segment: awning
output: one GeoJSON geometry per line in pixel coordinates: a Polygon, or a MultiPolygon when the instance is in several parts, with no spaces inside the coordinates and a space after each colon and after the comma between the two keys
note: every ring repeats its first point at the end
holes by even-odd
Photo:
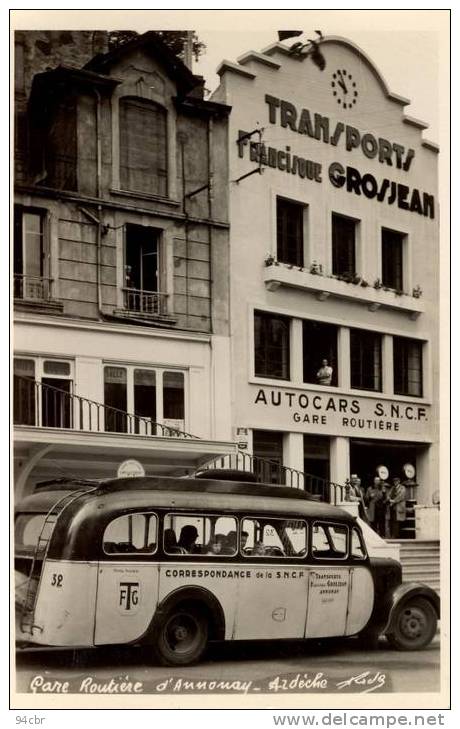
{"type": "Polygon", "coordinates": [[[62,476],[75,476],[83,478],[101,478],[116,477],[119,464],[128,458],[137,460],[143,465],[146,475],[185,475],[195,470],[201,465],[219,456],[238,452],[237,446],[234,442],[177,437],[159,437],[118,433],[96,432],[22,426],[14,426],[15,485],[21,494],[27,483],[62,476]]]}

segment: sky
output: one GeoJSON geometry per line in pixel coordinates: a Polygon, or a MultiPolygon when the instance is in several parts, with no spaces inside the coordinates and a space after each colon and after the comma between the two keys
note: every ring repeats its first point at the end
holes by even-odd
{"type": "Polygon", "coordinates": [[[18,10],[14,20],[16,27],[30,28],[54,28],[130,29],[140,32],[157,29],[194,29],[208,48],[198,63],[194,63],[193,72],[205,76],[206,87],[212,91],[218,84],[217,67],[223,59],[234,61],[242,54],[251,50],[260,51],[277,40],[277,30],[292,29],[304,30],[306,35],[301,38],[315,37],[314,30],[319,29],[325,35],[335,35],[347,38],[360,47],[374,62],[392,92],[410,99],[412,103],[404,109],[404,113],[428,123],[430,127],[424,133],[424,137],[439,144],[448,127],[449,87],[449,11],[412,9],[402,10],[328,10],[269,10],[265,9],[243,10],[222,9],[218,10],[123,10],[102,8],[101,10],[18,10]]]}

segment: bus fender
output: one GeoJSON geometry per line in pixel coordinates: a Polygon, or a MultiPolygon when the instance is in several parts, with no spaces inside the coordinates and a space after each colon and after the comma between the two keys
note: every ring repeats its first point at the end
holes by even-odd
{"type": "Polygon", "coordinates": [[[422,597],[429,601],[435,610],[438,620],[440,617],[440,599],[438,594],[430,587],[422,583],[402,583],[395,589],[390,597],[390,608],[387,622],[381,633],[385,634],[390,631],[398,608],[410,599],[414,597],[422,597]]]}
{"type": "Polygon", "coordinates": [[[179,587],[167,595],[159,604],[145,634],[142,643],[150,642],[154,636],[159,625],[172,608],[179,603],[190,602],[201,604],[207,608],[211,617],[211,623],[209,627],[211,640],[225,640],[225,618],[223,609],[218,599],[208,590],[199,586],[179,587]]]}

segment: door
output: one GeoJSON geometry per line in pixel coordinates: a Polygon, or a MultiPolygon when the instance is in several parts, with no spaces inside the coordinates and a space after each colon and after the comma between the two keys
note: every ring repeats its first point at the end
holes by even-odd
{"type": "Polygon", "coordinates": [[[301,638],[304,634],[308,579],[308,572],[304,562],[307,544],[307,528],[304,520],[282,519],[269,516],[242,519],[241,544],[245,543],[242,559],[247,563],[243,565],[242,576],[238,581],[237,604],[234,623],[233,634],[234,639],[270,639],[301,638]]]}
{"type": "Polygon", "coordinates": [[[111,521],[104,532],[103,543],[104,559],[99,560],[98,573],[94,643],[98,645],[105,644],[127,643],[136,640],[146,631],[152,618],[158,602],[159,566],[155,559],[157,548],[157,516],[150,513],[136,513],[121,515],[111,521]]]}
{"type": "Polygon", "coordinates": [[[345,562],[348,556],[348,529],[345,525],[316,522],[312,524],[311,537],[311,554],[315,564],[309,569],[308,580],[308,602],[305,632],[305,638],[343,636],[346,632],[350,582],[350,568],[345,562]]]}

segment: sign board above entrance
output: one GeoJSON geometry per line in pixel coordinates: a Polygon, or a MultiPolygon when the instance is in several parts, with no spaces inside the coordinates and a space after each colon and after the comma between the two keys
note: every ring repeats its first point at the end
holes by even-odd
{"type": "MultiPolygon", "coordinates": [[[[381,438],[388,440],[403,440],[425,442],[431,442],[431,405],[412,401],[400,401],[369,396],[350,396],[328,391],[321,393],[316,390],[277,387],[248,384],[250,406],[245,408],[244,417],[255,428],[272,428],[275,421],[279,430],[339,436],[381,438]]],[[[239,416],[243,420],[243,411],[239,416]]]]}

